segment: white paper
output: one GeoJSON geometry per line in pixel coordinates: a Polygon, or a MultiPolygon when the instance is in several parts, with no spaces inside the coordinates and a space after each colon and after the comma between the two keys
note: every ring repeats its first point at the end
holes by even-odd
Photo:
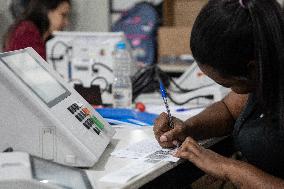
{"type": "Polygon", "coordinates": [[[158,160],[165,161],[176,162],[180,159],[179,158],[173,157],[172,154],[175,149],[165,149],[161,147],[155,139],[146,139],[136,143],[128,146],[128,147],[112,152],[111,155],[122,158],[139,159],[143,159],[158,160]]]}
{"type": "Polygon", "coordinates": [[[106,175],[99,180],[102,182],[107,182],[111,183],[124,184],[144,172],[148,170],[155,165],[158,161],[154,162],[142,160],[138,160],[118,170],[107,175],[106,175]]]}

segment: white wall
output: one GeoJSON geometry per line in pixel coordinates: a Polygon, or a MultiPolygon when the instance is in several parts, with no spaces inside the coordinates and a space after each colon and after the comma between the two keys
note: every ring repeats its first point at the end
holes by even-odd
{"type": "Polygon", "coordinates": [[[0,0],[0,51],[2,51],[3,37],[3,36],[6,32],[8,28],[13,21],[8,9],[8,7],[9,1],[5,0],[0,0]]]}
{"type": "Polygon", "coordinates": [[[73,12],[71,16],[71,23],[70,28],[71,30],[80,31],[107,31],[108,29],[108,1],[106,0],[73,0],[73,6],[72,10],[73,12]]]}

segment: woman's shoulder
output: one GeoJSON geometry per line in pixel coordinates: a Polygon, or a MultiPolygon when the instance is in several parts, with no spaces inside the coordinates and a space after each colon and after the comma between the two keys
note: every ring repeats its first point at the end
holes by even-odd
{"type": "Polygon", "coordinates": [[[27,20],[24,20],[20,22],[16,25],[15,30],[16,33],[29,32],[34,33],[38,33],[39,35],[39,30],[35,24],[31,21],[27,20]]]}

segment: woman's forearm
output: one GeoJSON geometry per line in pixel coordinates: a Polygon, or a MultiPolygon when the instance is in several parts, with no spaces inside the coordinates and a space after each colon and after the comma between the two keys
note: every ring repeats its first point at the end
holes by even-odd
{"type": "Polygon", "coordinates": [[[247,163],[235,160],[233,160],[223,169],[225,170],[227,179],[231,181],[234,185],[241,189],[283,189],[284,187],[284,181],[281,179],[268,174],[257,168],[247,163]]]}
{"type": "Polygon", "coordinates": [[[215,103],[206,108],[205,110],[195,116],[192,117],[185,121],[188,128],[188,135],[193,137],[196,139],[204,139],[214,137],[222,136],[230,134],[232,132],[235,121],[245,106],[249,95],[239,95],[231,91],[223,100],[215,103]]]}
{"type": "Polygon", "coordinates": [[[214,137],[223,136],[227,135],[232,132],[234,123],[235,121],[231,115],[228,111],[225,105],[225,104],[221,101],[211,105],[211,106],[207,108],[199,114],[185,121],[186,126],[187,125],[188,129],[187,131],[189,136],[191,136],[195,138],[196,139],[204,139],[214,137]]]}

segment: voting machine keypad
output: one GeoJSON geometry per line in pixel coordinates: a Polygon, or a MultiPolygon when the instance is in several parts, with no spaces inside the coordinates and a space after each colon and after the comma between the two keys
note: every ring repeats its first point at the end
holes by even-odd
{"type": "Polygon", "coordinates": [[[74,114],[78,121],[82,122],[83,126],[89,130],[91,129],[92,130],[97,134],[99,135],[104,128],[104,126],[102,122],[97,118],[93,115],[91,115],[91,111],[87,108],[83,107],[83,105],[79,103],[75,103],[73,104],[67,108],[72,114],[74,114]]]}

